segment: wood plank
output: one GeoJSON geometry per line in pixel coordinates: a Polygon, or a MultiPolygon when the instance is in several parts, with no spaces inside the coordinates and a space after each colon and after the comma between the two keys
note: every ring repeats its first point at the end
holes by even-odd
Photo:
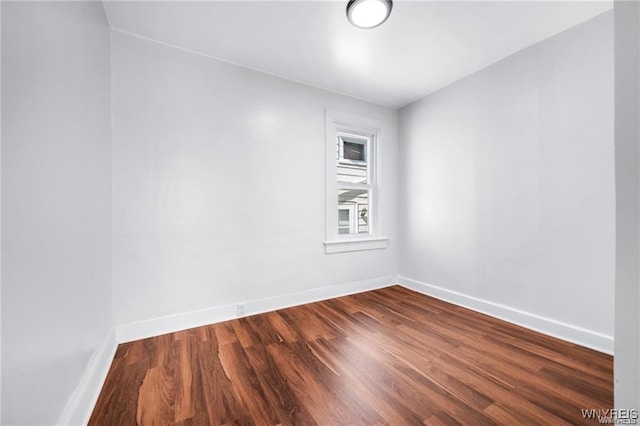
{"type": "Polygon", "coordinates": [[[613,357],[395,286],[173,333],[119,345],[89,425],[160,424],[188,425],[257,424],[307,425],[344,424],[587,424],[580,409],[611,408],[613,403],[613,357]]]}

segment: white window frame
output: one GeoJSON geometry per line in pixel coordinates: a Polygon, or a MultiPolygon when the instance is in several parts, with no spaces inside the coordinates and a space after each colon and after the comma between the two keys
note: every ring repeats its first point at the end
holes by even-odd
{"type": "MultiPolygon", "coordinates": [[[[345,252],[388,248],[389,238],[385,237],[382,231],[381,184],[380,180],[381,172],[380,149],[383,127],[381,121],[354,114],[328,109],[326,113],[326,237],[324,244],[326,254],[345,252]],[[338,189],[350,185],[346,184],[337,184],[337,162],[348,164],[362,163],[358,161],[338,159],[340,155],[340,138],[344,137],[348,140],[350,136],[368,141],[365,151],[368,178],[366,186],[369,190],[368,225],[369,232],[365,234],[338,234],[338,189]]],[[[355,220],[357,230],[358,216],[355,220]]]]}

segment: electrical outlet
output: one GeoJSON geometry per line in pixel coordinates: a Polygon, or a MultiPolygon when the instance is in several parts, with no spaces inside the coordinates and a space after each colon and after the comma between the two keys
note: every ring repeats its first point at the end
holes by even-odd
{"type": "Polygon", "coordinates": [[[237,307],[237,316],[240,317],[244,316],[245,314],[245,305],[243,304],[238,304],[237,307]]]}

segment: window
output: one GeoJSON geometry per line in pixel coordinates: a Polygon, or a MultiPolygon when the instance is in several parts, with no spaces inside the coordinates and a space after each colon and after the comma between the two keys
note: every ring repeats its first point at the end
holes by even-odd
{"type": "Polygon", "coordinates": [[[355,222],[355,209],[351,206],[340,206],[339,204],[338,211],[339,215],[338,220],[338,234],[351,234],[356,233],[355,222]]]}
{"type": "Polygon", "coordinates": [[[381,236],[379,164],[379,146],[381,126],[377,121],[351,114],[327,110],[327,133],[326,137],[327,167],[327,238],[325,245],[327,253],[386,248],[389,240],[381,236]]]}
{"type": "Polygon", "coordinates": [[[339,158],[340,162],[344,164],[350,162],[356,164],[360,163],[366,165],[366,154],[367,140],[358,139],[357,137],[350,139],[347,134],[338,136],[339,158]]]}

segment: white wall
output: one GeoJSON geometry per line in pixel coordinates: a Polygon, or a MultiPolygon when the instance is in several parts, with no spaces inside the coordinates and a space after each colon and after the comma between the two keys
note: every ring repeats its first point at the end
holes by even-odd
{"type": "Polygon", "coordinates": [[[638,307],[640,302],[640,123],[640,3],[628,1],[615,1],[615,112],[616,188],[616,220],[617,232],[616,251],[617,255],[616,272],[615,365],[615,407],[621,409],[640,408],[640,315],[638,307]]]}
{"type": "Polygon", "coordinates": [[[113,245],[114,309],[117,323],[122,324],[324,287],[386,277],[390,284],[396,270],[395,210],[396,164],[396,111],[295,83],[115,31],[112,38],[113,166],[113,245]],[[383,208],[385,233],[392,238],[388,249],[326,255],[323,244],[325,233],[325,107],[385,120],[387,138],[382,142],[383,208]]]}
{"type": "Polygon", "coordinates": [[[399,275],[415,286],[581,343],[611,351],[613,330],[615,228],[613,124],[613,39],[612,12],[606,13],[517,53],[399,111],[401,178],[399,275]]]}
{"type": "Polygon", "coordinates": [[[101,3],[3,2],[2,7],[2,244],[2,424],[55,424],[63,413],[93,354],[101,344],[112,323],[110,278],[111,190],[109,72],[110,33],[101,3]]]}
{"type": "MultiPolygon", "coordinates": [[[[2,366],[2,341],[1,337],[2,323],[2,264],[1,260],[2,256],[2,199],[1,195],[2,181],[2,127],[2,108],[1,106],[2,102],[0,101],[0,373],[2,366]]],[[[1,46],[2,34],[2,2],[0,2],[0,100],[2,99],[2,56],[1,52],[2,50],[1,46]]],[[[0,424],[2,419],[2,381],[0,378],[0,424]]]]}

